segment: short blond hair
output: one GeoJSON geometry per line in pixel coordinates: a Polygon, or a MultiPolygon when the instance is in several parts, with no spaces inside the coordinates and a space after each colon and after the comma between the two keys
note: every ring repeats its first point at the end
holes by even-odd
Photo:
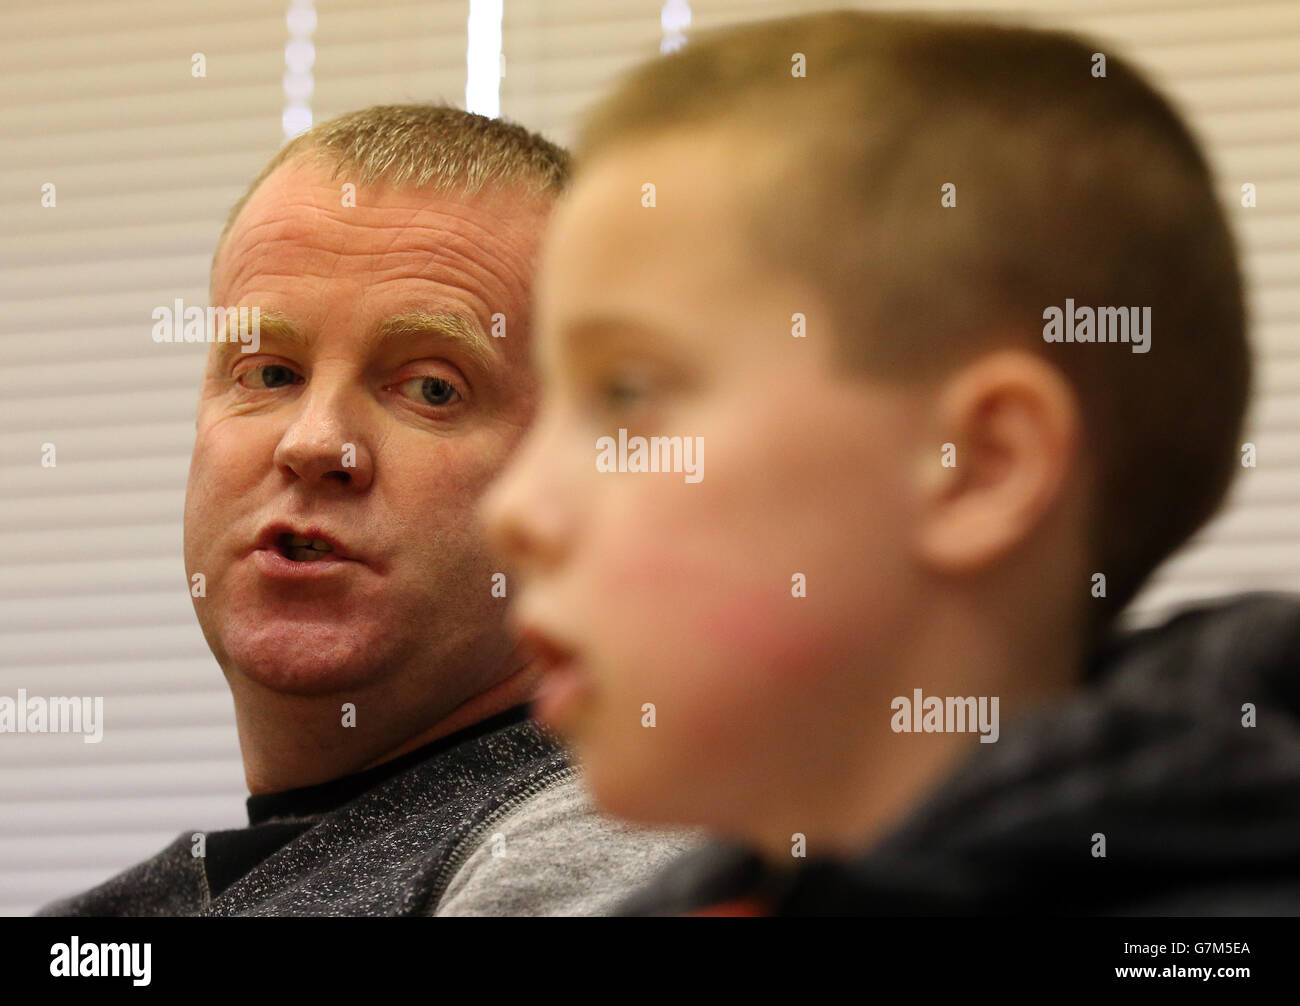
{"type": "Polygon", "coordinates": [[[992,348],[1015,342],[1049,359],[1069,380],[1085,413],[1087,454],[1098,484],[1088,528],[1091,560],[1108,581],[1104,600],[1080,591],[1098,632],[1131,599],[1155,567],[1198,529],[1221,504],[1235,471],[1251,370],[1240,269],[1234,242],[1199,144],[1177,111],[1133,66],[1098,43],[1067,33],[964,18],[857,12],[834,12],[748,25],[700,37],[677,52],[637,68],[588,114],[574,149],[578,170],[609,152],[685,129],[730,129],[746,241],[772,265],[804,276],[829,297],[844,365],[901,380],[942,374],[992,348]],[[1150,306],[1156,328],[1153,351],[1044,343],[1043,310],[1070,297],[1080,304],[1150,306]],[[779,166],[756,178],[744,169],[759,149],[779,166]],[[961,201],[946,208],[939,195],[950,181],[961,201]],[[1095,53],[1106,53],[1105,76],[1094,76],[1095,53]]]}
{"type": "Polygon", "coordinates": [[[284,145],[257,176],[230,211],[214,252],[213,263],[242,209],[267,177],[285,162],[296,157],[310,158],[333,172],[334,179],[346,175],[360,185],[386,184],[469,196],[493,187],[519,187],[525,194],[540,197],[560,194],[570,176],[570,159],[567,150],[509,120],[487,117],[439,103],[375,105],[319,123],[284,145]]]}

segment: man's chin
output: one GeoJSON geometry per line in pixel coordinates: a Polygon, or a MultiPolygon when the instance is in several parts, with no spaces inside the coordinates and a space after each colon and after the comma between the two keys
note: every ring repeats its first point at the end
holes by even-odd
{"type": "Polygon", "coordinates": [[[239,675],[266,688],[283,694],[307,697],[353,692],[372,685],[392,671],[396,656],[376,640],[359,639],[336,630],[317,634],[285,633],[271,637],[258,634],[229,640],[224,648],[227,658],[226,674],[239,675]]]}

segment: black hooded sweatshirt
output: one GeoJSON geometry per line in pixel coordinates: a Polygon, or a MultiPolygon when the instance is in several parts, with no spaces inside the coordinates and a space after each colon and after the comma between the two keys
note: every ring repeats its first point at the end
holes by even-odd
{"type": "Polygon", "coordinates": [[[1300,595],[1251,594],[1186,610],[1163,625],[1114,638],[1091,659],[1085,683],[1060,705],[1003,726],[998,743],[983,745],[887,838],[853,861],[808,860],[788,869],[772,869],[743,847],[713,844],[678,862],[622,906],[622,914],[933,915],[1300,915],[1300,595]]]}

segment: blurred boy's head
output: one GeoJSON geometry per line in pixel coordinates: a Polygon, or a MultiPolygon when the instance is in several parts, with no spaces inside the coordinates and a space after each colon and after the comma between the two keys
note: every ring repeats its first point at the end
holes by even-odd
{"type": "Polygon", "coordinates": [[[760,24],[701,40],[632,74],[589,118],[577,146],[578,182],[553,221],[540,277],[537,357],[547,398],[536,426],[489,502],[491,530],[528,574],[517,616],[556,669],[538,713],[569,737],[599,801],[626,817],[707,825],[778,851],[797,831],[826,846],[864,839],[900,815],[973,738],[891,731],[891,700],[901,694],[1001,696],[1004,717],[1071,685],[1092,642],[1155,567],[1218,508],[1234,469],[1249,370],[1235,250],[1199,149],[1167,102],[1109,52],[1099,77],[1093,47],[1060,33],[908,17],[839,13],[760,24]],[[1150,309],[1149,342],[1047,342],[1044,317],[1068,305],[1150,309]]]}

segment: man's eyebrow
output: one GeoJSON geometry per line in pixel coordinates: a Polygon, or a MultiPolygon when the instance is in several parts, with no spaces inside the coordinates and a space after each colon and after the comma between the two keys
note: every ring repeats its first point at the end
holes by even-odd
{"type": "Polygon", "coordinates": [[[270,337],[282,342],[286,342],[304,348],[309,344],[309,340],[299,327],[286,316],[274,311],[258,308],[259,338],[270,337]]]}
{"type": "Polygon", "coordinates": [[[406,336],[434,335],[456,346],[469,357],[474,364],[483,369],[489,369],[495,364],[495,353],[477,320],[471,316],[452,312],[412,311],[386,318],[375,329],[374,336],[377,341],[386,341],[406,336]]]}
{"type": "MultiPolygon", "coordinates": [[[[263,309],[259,306],[243,305],[256,320],[259,344],[269,338],[281,343],[287,343],[301,349],[306,349],[310,344],[310,340],[294,322],[279,312],[263,309]]],[[[231,341],[221,341],[212,343],[211,348],[214,360],[223,360],[227,357],[242,358],[241,344],[232,337],[231,341]]],[[[210,338],[214,334],[209,332],[210,338]]]]}
{"type": "MultiPolygon", "coordinates": [[[[437,312],[416,310],[388,317],[375,326],[370,338],[379,343],[407,336],[433,335],[457,346],[480,368],[489,369],[495,362],[495,352],[475,317],[455,312],[437,312]]],[[[313,341],[288,317],[276,311],[259,309],[259,334],[262,341],[271,340],[306,350],[313,341]]]]}

